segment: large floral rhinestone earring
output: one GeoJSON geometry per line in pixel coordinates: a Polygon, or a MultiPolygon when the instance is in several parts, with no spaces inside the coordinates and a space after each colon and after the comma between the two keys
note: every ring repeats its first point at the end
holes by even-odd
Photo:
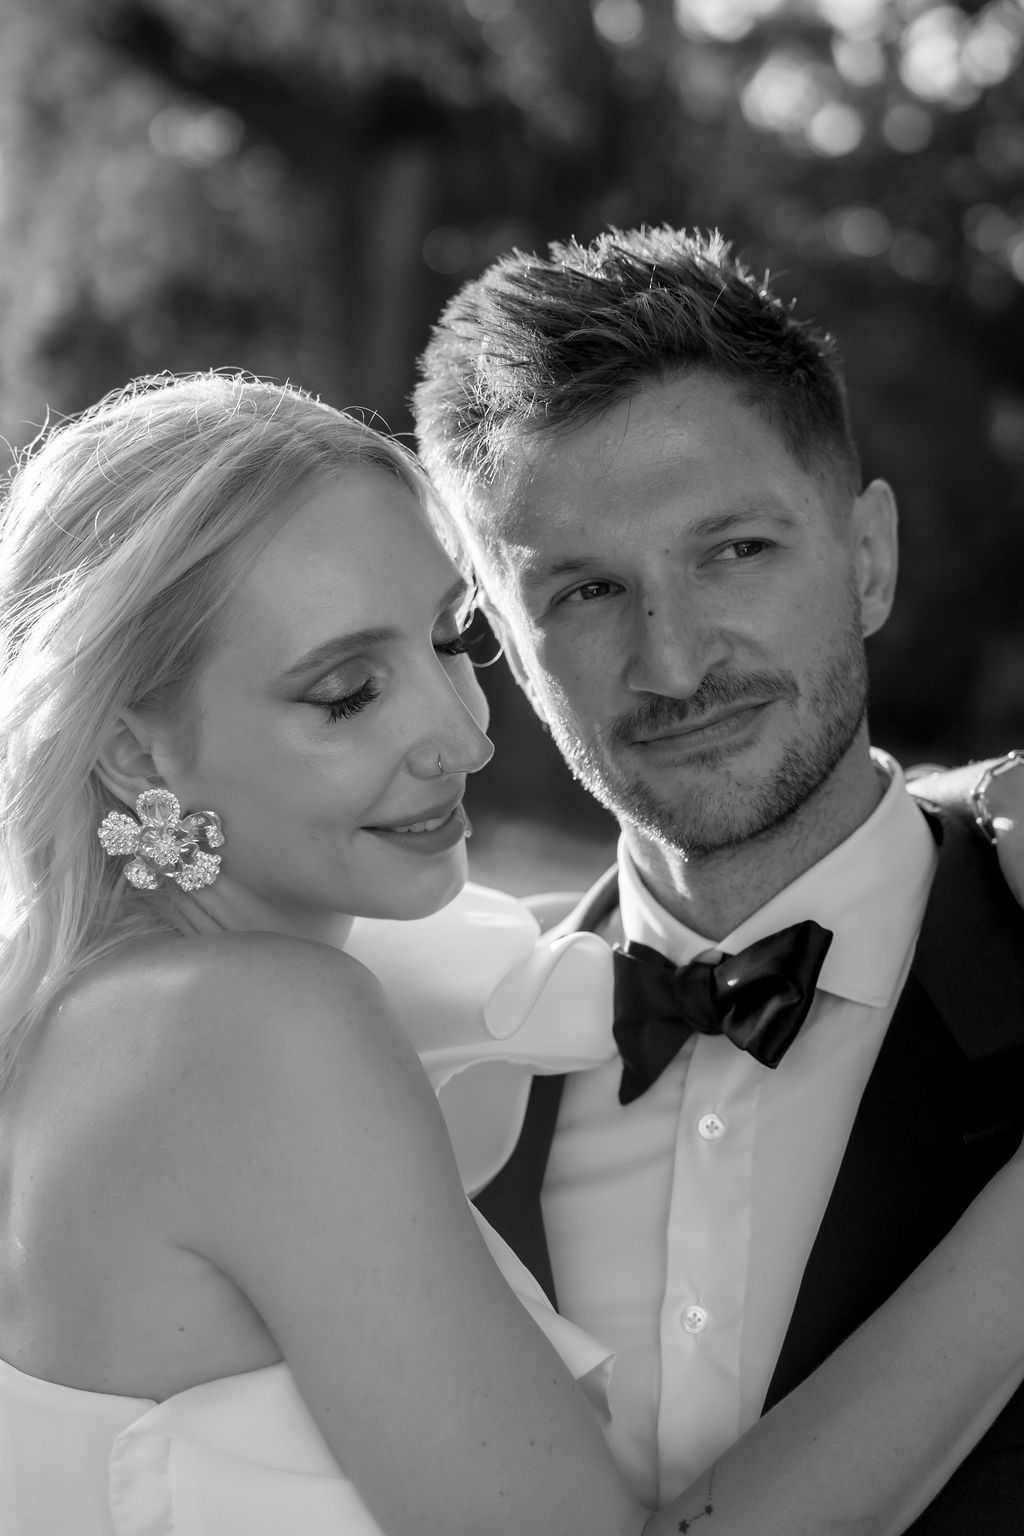
{"type": "Polygon", "coordinates": [[[191,892],[213,884],[219,872],[221,857],[200,847],[200,837],[205,841],[207,849],[221,848],[225,842],[219,816],[209,811],[192,813],[182,818],[179,801],[168,789],[151,789],[139,794],[135,807],[138,821],[126,812],[110,812],[98,827],[98,837],[107,855],[130,858],[122,873],[136,889],[156,890],[161,878],[175,881],[183,890],[191,892]]]}

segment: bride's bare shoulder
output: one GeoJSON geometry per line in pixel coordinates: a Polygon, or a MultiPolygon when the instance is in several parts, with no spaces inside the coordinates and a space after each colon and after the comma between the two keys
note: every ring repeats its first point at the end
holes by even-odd
{"type": "Polygon", "coordinates": [[[258,1072],[268,1053],[276,1056],[285,1041],[293,1056],[328,1045],[333,1052],[355,1047],[363,1033],[389,1033],[393,1022],[381,985],[362,964],[342,952],[321,943],[270,933],[240,933],[180,938],[169,936],[128,942],[93,964],[75,980],[59,1004],[58,1032],[90,1041],[101,1055],[112,1048],[147,1068],[173,1070],[179,1058],[211,1066],[219,1055],[231,1055],[242,1072],[258,1072]]]}
{"type": "Polygon", "coordinates": [[[138,1223],[200,1254],[216,1258],[229,1212],[238,1205],[238,1242],[253,1243],[251,1199],[277,1199],[275,1221],[322,1160],[327,1183],[347,1161],[372,1156],[375,1168],[396,1155],[389,1150],[390,1125],[421,1127],[438,1142],[436,1105],[426,1077],[373,975],[350,956],[315,943],[267,933],[136,941],[93,963],[46,1022],[22,1077],[25,1127],[51,1126],[59,1102],[61,1170],[66,1184],[88,1195],[120,1233],[138,1223]]]}
{"type": "Polygon", "coordinates": [[[328,995],[376,985],[374,977],[359,961],[331,945],[273,932],[243,932],[188,936],[164,935],[128,940],[93,962],[75,978],[64,998],[78,1009],[99,1005],[105,1010],[119,1001],[146,1000],[147,1009],[182,1006],[198,994],[207,1006],[231,1013],[240,997],[254,997],[267,1003],[298,990],[301,996],[313,998],[327,988],[328,995]]]}

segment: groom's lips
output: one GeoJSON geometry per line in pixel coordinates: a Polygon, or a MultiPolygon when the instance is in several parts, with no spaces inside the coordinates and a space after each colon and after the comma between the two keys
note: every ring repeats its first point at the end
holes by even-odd
{"type": "Polygon", "coordinates": [[[389,822],[364,826],[363,830],[394,846],[424,854],[431,854],[445,851],[456,846],[471,834],[471,830],[460,796],[454,799],[450,798],[441,804],[419,810],[389,822]]]}
{"type": "Polygon", "coordinates": [[[685,720],[662,731],[648,735],[634,737],[633,746],[647,750],[696,751],[712,748],[744,745],[744,737],[759,725],[765,709],[772,703],[772,699],[744,701],[690,720],[685,720]]]}

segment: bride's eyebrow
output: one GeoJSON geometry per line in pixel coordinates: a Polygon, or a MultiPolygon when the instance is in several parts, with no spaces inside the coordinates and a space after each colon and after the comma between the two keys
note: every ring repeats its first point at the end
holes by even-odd
{"type": "Polygon", "coordinates": [[[369,627],[334,637],[321,643],[305,654],[281,674],[280,681],[287,682],[339,660],[351,653],[397,639],[399,631],[392,627],[369,627]]]}
{"type": "MultiPolygon", "coordinates": [[[[394,641],[400,637],[400,631],[392,626],[370,626],[323,641],[282,672],[279,682],[286,683],[338,661],[346,656],[364,649],[394,641]]],[[[469,594],[469,585],[464,579],[458,578],[440,600],[439,613],[444,613],[469,594]]]]}

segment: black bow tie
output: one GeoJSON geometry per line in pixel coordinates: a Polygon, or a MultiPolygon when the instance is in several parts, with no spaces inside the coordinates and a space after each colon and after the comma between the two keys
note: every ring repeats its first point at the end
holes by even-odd
{"type": "Polygon", "coordinates": [[[767,1067],[776,1068],[809,1013],[817,980],[833,934],[813,921],[804,921],[757,942],[738,954],[712,962],[697,960],[679,968],[648,946],[630,943],[614,952],[614,1036],[625,1065],[619,1091],[620,1103],[627,1104],[641,1095],[654,1082],[692,1033],[724,1035],[767,1067]]]}

